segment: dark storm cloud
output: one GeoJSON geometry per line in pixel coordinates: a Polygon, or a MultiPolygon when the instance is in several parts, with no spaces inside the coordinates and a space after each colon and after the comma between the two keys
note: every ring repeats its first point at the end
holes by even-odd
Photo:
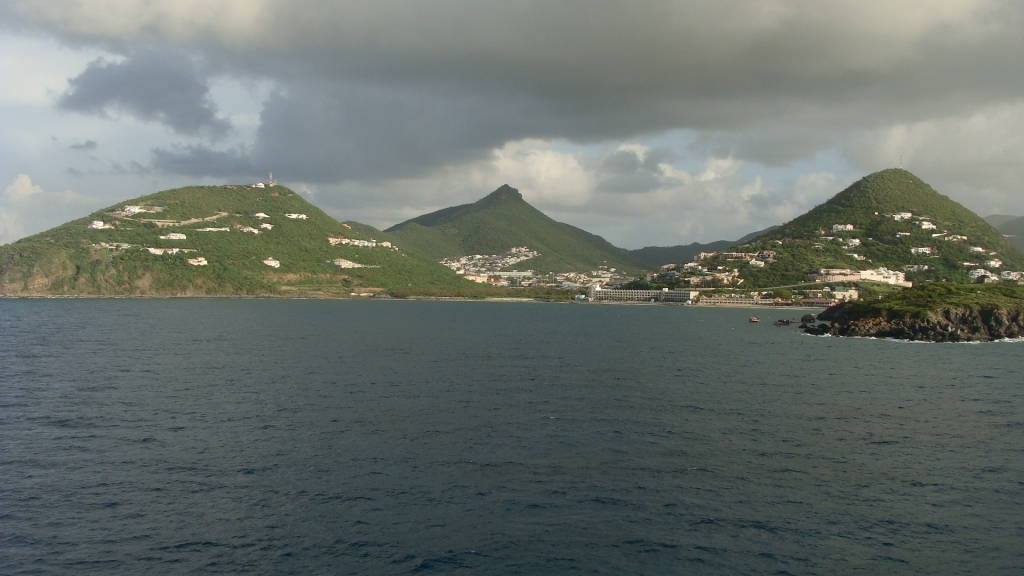
{"type": "Polygon", "coordinates": [[[688,147],[691,151],[701,155],[720,157],[732,156],[738,159],[757,162],[769,166],[785,165],[796,160],[812,156],[816,151],[833,146],[838,142],[835,135],[831,131],[782,127],[775,127],[771,129],[756,130],[740,133],[706,132],[699,135],[688,147]]]}
{"type": "Polygon", "coordinates": [[[165,124],[179,134],[221,137],[230,130],[230,125],[217,115],[217,107],[209,100],[209,87],[195,65],[187,56],[175,51],[161,51],[146,49],[137,52],[122,62],[115,62],[99,59],[89,64],[79,76],[69,79],[69,88],[57,100],[58,108],[105,117],[109,108],[132,115],[141,120],[165,124]]]}
{"type": "MultiPolygon", "coordinates": [[[[101,3],[21,0],[6,8],[10,20],[81,42],[127,46],[171,46],[165,51],[141,52],[122,63],[96,62],[89,66],[60,100],[64,107],[94,114],[116,106],[141,118],[164,122],[183,135],[227,130],[209,99],[206,82],[180,50],[217,62],[224,74],[270,79],[282,91],[265,102],[257,137],[244,161],[285,166],[299,178],[316,181],[410,177],[445,165],[479,159],[501,143],[522,138],[564,138],[579,142],[625,139],[680,128],[707,134],[693,150],[726,154],[778,166],[834,146],[842,133],[970,113],[986,106],[1018,101],[1024,90],[1024,5],[1006,0],[824,2],[807,0],[723,1],[528,1],[511,3],[386,1],[366,2],[287,1],[111,0],[101,3]]],[[[161,170],[208,171],[219,157],[225,172],[237,170],[243,156],[198,149],[157,152],[161,170]]]]}
{"type": "Polygon", "coordinates": [[[656,189],[664,185],[663,177],[659,164],[671,161],[676,156],[672,150],[665,148],[646,149],[642,152],[635,149],[621,149],[605,157],[601,162],[597,173],[600,178],[597,190],[616,193],[642,193],[656,189]]]}
{"type": "Polygon", "coordinates": [[[246,153],[240,150],[216,151],[203,146],[189,146],[171,150],[160,148],[152,150],[152,169],[162,172],[197,177],[252,177],[262,173],[262,169],[257,170],[246,153]]]}

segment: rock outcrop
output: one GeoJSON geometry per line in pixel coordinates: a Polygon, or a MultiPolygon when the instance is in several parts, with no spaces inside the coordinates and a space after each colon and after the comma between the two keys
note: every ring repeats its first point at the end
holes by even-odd
{"type": "Polygon", "coordinates": [[[849,336],[892,338],[919,341],[950,342],[972,342],[1024,337],[1024,310],[1019,308],[1009,309],[984,308],[976,309],[942,308],[920,317],[904,316],[892,314],[860,315],[851,314],[851,307],[843,303],[828,309],[818,316],[819,320],[830,321],[830,324],[821,323],[816,326],[811,324],[804,328],[806,333],[820,335],[849,336]]]}

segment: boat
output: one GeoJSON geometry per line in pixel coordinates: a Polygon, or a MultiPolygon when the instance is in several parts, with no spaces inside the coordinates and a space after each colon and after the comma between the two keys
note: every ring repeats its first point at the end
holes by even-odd
{"type": "Polygon", "coordinates": [[[760,321],[758,317],[754,316],[750,316],[752,317],[749,317],[749,322],[754,323],[756,323],[760,321]]]}
{"type": "Polygon", "coordinates": [[[779,319],[775,321],[775,325],[778,326],[788,326],[791,324],[791,320],[787,319],[779,319]]]}

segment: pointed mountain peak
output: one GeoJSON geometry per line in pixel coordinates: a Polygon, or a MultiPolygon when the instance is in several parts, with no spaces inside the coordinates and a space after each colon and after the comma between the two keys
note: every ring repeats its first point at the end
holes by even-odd
{"type": "Polygon", "coordinates": [[[484,198],[481,201],[505,199],[517,200],[522,201],[523,199],[521,194],[517,189],[513,188],[506,183],[484,198]]]}

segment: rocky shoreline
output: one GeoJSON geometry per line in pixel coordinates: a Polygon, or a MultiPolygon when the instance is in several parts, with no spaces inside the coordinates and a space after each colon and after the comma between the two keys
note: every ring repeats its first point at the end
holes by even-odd
{"type": "Polygon", "coordinates": [[[841,336],[891,338],[918,341],[945,342],[979,342],[1024,337],[1024,309],[986,308],[974,309],[942,308],[929,312],[921,317],[889,314],[866,315],[854,313],[854,308],[844,303],[827,309],[816,318],[830,323],[806,324],[804,330],[807,334],[841,336]]]}

